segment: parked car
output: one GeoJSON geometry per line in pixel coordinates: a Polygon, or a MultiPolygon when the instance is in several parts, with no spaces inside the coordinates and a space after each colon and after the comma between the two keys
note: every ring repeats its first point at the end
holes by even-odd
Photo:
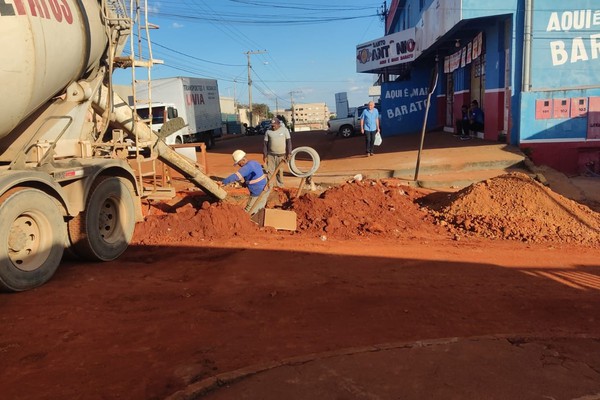
{"type": "MultiPolygon", "coordinates": [[[[340,118],[332,119],[328,121],[328,134],[334,133],[339,136],[346,138],[359,134],[360,134],[360,117],[365,109],[368,109],[368,106],[360,106],[351,113],[348,117],[344,118],[340,118]]],[[[379,104],[375,106],[379,111],[379,104]]]]}
{"type": "Polygon", "coordinates": [[[258,133],[263,135],[265,134],[267,130],[271,129],[272,125],[271,124],[271,120],[262,120],[256,127],[258,133]]]}

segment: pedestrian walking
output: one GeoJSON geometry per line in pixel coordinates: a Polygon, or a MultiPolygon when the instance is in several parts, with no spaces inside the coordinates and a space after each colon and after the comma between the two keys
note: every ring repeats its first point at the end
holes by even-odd
{"type": "Polygon", "coordinates": [[[379,111],[375,107],[373,100],[368,103],[368,109],[364,109],[360,117],[361,134],[365,135],[366,152],[367,156],[373,156],[374,150],[375,135],[380,133],[380,118],[379,111]]]}

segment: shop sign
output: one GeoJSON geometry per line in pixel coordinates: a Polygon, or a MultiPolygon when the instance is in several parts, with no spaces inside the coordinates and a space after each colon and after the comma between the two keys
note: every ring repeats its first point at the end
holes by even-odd
{"type": "Polygon", "coordinates": [[[600,55],[600,34],[597,33],[600,26],[600,10],[591,10],[578,10],[559,12],[552,12],[549,17],[546,29],[546,32],[553,32],[564,33],[574,31],[578,32],[576,36],[571,38],[563,38],[550,41],[550,49],[553,67],[569,63],[587,62],[593,60],[597,60],[600,55]]]}
{"type": "Polygon", "coordinates": [[[384,67],[394,66],[412,61],[417,57],[415,35],[415,28],[410,29],[395,33],[357,46],[356,51],[356,60],[357,72],[372,72],[384,67]]]}
{"type": "Polygon", "coordinates": [[[542,89],[546,90],[572,88],[599,87],[600,77],[600,69],[598,65],[600,58],[600,2],[596,0],[572,0],[568,2],[561,0],[545,0],[544,5],[535,5],[532,30],[531,61],[531,90],[542,89]]]}

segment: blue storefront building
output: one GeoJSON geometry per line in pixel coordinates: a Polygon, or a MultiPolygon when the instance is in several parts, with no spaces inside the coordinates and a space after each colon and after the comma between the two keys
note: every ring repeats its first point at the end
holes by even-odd
{"type": "Polygon", "coordinates": [[[382,129],[384,136],[414,133],[421,131],[429,92],[432,91],[427,128],[454,131],[456,119],[461,116],[461,106],[477,99],[485,114],[485,127],[478,135],[482,140],[503,141],[526,149],[535,163],[548,165],[567,173],[579,173],[589,170],[600,174],[600,2],[596,0],[505,0],[501,2],[466,0],[392,0],[386,16],[386,35],[357,46],[356,63],[358,72],[378,74],[381,87],[382,129]]]}

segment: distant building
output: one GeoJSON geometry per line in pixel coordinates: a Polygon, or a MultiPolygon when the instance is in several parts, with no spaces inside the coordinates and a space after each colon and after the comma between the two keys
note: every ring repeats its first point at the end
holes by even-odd
{"type": "Polygon", "coordinates": [[[335,93],[335,98],[336,108],[335,112],[337,116],[340,116],[340,118],[344,118],[350,115],[349,104],[347,96],[347,92],[341,92],[339,93],[335,93]]]}
{"type": "Polygon", "coordinates": [[[294,127],[296,131],[315,130],[322,130],[327,129],[327,122],[330,117],[330,112],[326,103],[308,103],[304,104],[294,104],[292,109],[289,121],[294,123],[294,127]]]}

